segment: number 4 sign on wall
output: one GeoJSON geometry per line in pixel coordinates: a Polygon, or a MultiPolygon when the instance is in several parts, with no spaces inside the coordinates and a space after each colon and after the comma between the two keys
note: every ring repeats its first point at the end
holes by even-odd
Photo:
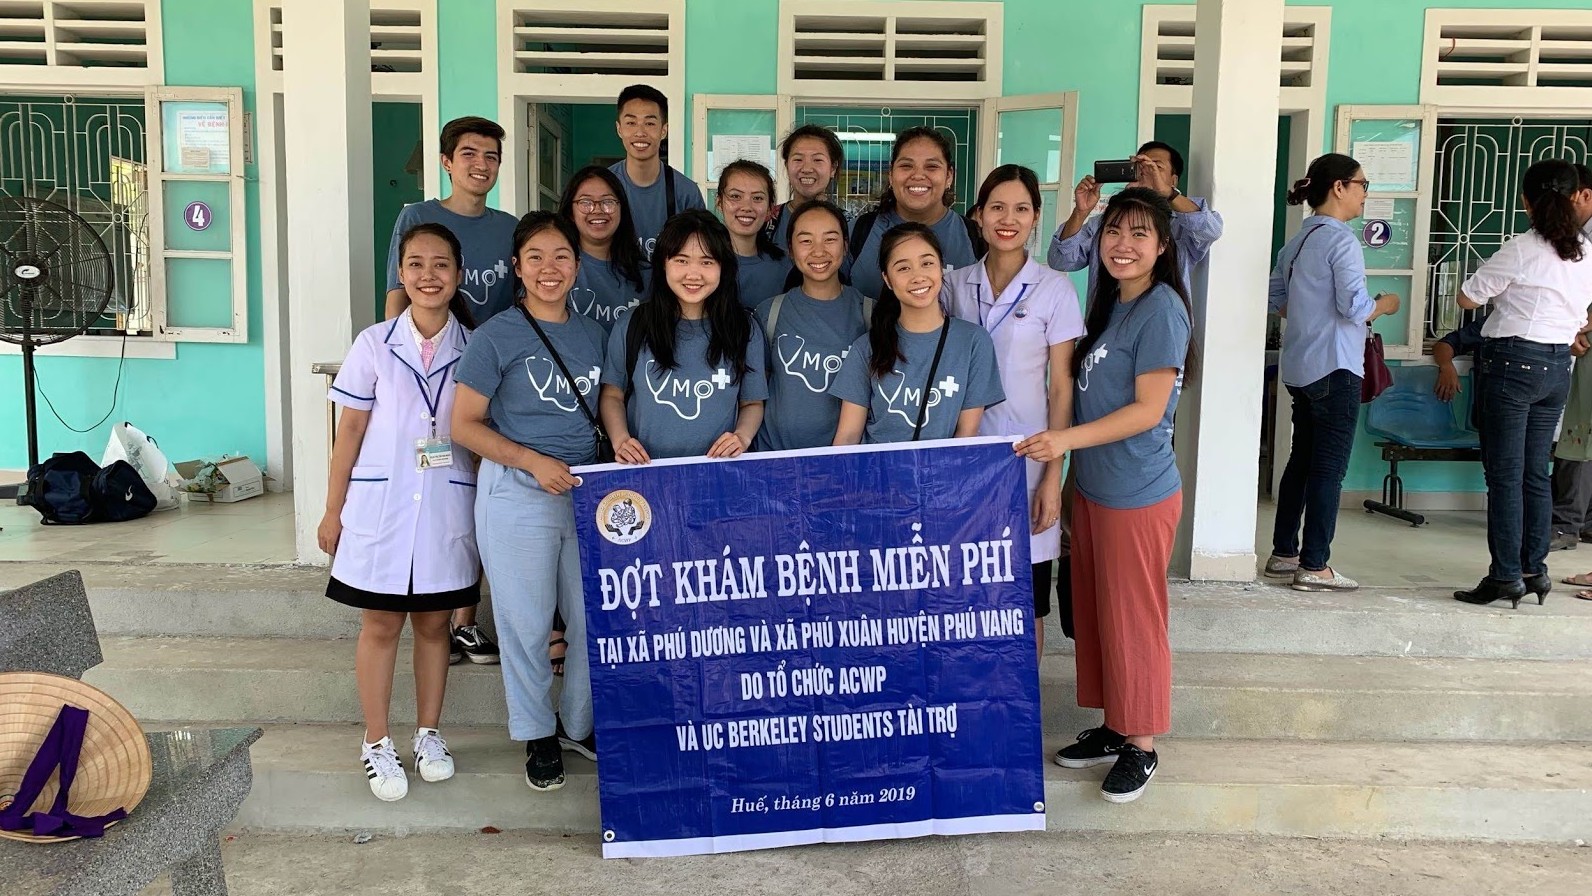
{"type": "Polygon", "coordinates": [[[199,201],[189,202],[185,209],[183,216],[186,226],[195,231],[203,231],[209,228],[213,220],[213,214],[211,209],[205,202],[199,201]]]}

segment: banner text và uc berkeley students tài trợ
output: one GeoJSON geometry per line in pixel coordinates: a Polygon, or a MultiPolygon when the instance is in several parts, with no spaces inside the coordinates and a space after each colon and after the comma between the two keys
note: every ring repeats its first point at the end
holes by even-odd
{"type": "Polygon", "coordinates": [[[684,855],[822,842],[1044,829],[1043,765],[1024,472],[1008,440],[973,440],[754,454],[729,462],[696,459],[580,469],[584,484],[575,490],[596,717],[604,856],[609,857],[684,855]]]}

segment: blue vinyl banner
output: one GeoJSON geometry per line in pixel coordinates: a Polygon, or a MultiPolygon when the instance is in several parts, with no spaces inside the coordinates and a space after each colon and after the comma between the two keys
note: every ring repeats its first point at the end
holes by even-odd
{"type": "Polygon", "coordinates": [[[1024,467],[1007,438],[747,454],[733,461],[670,460],[639,467],[607,465],[579,469],[584,483],[574,491],[595,705],[604,857],[614,858],[723,852],[810,843],[1043,829],[1045,824],[1041,726],[1024,467]]]}

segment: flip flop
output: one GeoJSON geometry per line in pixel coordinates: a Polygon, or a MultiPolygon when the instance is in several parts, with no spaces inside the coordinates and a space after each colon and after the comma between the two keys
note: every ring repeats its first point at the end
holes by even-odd
{"type": "Polygon", "coordinates": [[[1576,574],[1559,580],[1564,584],[1584,588],[1592,589],[1592,574],[1576,574]]]}
{"type": "Polygon", "coordinates": [[[1592,601],[1592,590],[1583,590],[1577,592],[1573,595],[1576,599],[1592,601]]]}

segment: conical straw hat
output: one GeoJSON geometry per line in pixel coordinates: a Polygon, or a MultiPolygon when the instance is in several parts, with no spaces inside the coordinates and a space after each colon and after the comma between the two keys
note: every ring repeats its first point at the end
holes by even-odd
{"type": "MultiPolygon", "coordinates": [[[[12,802],[28,768],[65,704],[89,710],[89,718],[67,809],[81,816],[100,816],[121,807],[130,813],[146,794],[152,777],[151,753],[141,728],[129,711],[105,693],[74,678],[44,673],[12,672],[0,674],[0,808],[12,802]]],[[[51,808],[58,788],[58,772],[51,777],[30,811],[51,808]]],[[[0,837],[28,842],[56,842],[78,838],[37,836],[24,832],[0,830],[0,837]]]]}

